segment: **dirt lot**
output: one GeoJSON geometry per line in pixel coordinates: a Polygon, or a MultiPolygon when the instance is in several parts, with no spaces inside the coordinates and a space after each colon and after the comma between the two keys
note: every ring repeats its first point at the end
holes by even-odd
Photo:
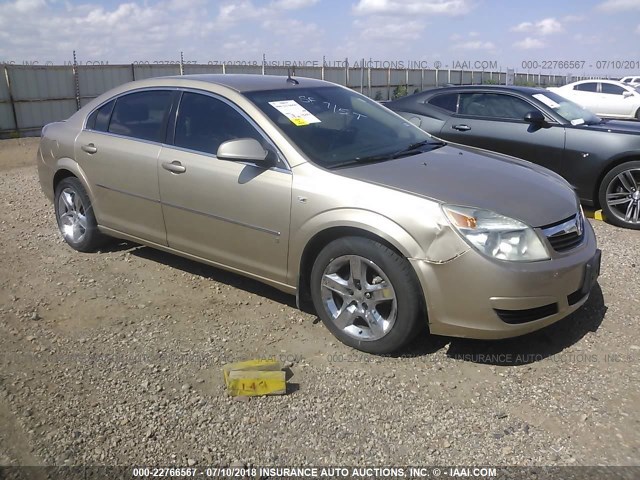
{"type": "Polygon", "coordinates": [[[57,232],[52,208],[39,189],[34,162],[37,139],[0,141],[0,465],[138,464],[163,465],[299,465],[303,464],[368,465],[636,465],[640,463],[640,328],[640,233],[593,222],[603,253],[602,275],[588,303],[570,318],[533,335],[498,343],[422,336],[400,356],[376,357],[354,351],[337,342],[315,317],[296,311],[293,298],[252,281],[146,248],[122,243],[102,253],[80,254],[67,247],[57,232]],[[293,375],[289,395],[238,401],[226,396],[220,367],[230,361],[272,356],[287,362],[293,375]]]}

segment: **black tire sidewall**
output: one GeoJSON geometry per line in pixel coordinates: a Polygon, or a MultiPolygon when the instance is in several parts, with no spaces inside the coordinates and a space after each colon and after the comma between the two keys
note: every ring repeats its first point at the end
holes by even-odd
{"type": "Polygon", "coordinates": [[[606,219],[611,224],[630,229],[640,230],[640,224],[632,224],[624,221],[616,217],[610,209],[606,201],[606,191],[608,186],[614,178],[622,172],[629,169],[634,168],[640,169],[640,161],[631,161],[619,165],[615,167],[606,174],[603,179],[600,186],[598,196],[599,203],[602,209],[606,219]]]}
{"type": "Polygon", "coordinates": [[[56,219],[59,229],[62,233],[59,208],[59,198],[62,191],[67,188],[73,189],[76,194],[79,195],[84,206],[87,223],[87,228],[84,239],[80,242],[75,243],[70,241],[63,236],[67,244],[76,250],[82,252],[92,252],[104,244],[105,238],[99,231],[91,202],[85,188],[77,178],[73,177],[67,177],[59,182],[55,189],[54,204],[56,219]]]}
{"type": "Polygon", "coordinates": [[[335,337],[347,345],[362,351],[378,354],[390,353],[399,349],[408,343],[414,336],[421,324],[426,328],[426,316],[422,315],[422,295],[419,288],[419,284],[412,266],[406,259],[384,245],[368,238],[358,237],[343,237],[331,242],[320,252],[313,265],[311,276],[311,294],[316,312],[325,325],[335,337]],[[397,310],[397,315],[395,323],[390,332],[379,340],[369,341],[358,340],[342,332],[332,321],[322,302],[321,293],[321,280],[325,269],[332,260],[344,255],[357,255],[371,260],[385,273],[392,285],[396,294],[397,310]],[[419,321],[424,318],[424,325],[419,321]]]}

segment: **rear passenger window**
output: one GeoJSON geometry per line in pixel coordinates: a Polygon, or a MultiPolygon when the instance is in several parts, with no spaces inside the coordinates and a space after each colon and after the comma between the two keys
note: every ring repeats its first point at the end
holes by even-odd
{"type": "Polygon", "coordinates": [[[626,91],[623,87],[616,85],[606,83],[602,83],[601,86],[602,93],[605,94],[622,95],[626,91]]]}
{"type": "Polygon", "coordinates": [[[172,91],[147,91],[129,94],[119,97],[116,102],[108,129],[109,132],[139,139],[159,142],[163,140],[164,125],[170,108],[172,96],[172,91]]]}
{"type": "Polygon", "coordinates": [[[116,101],[112,100],[98,109],[93,112],[90,116],[87,121],[86,128],[92,130],[107,132],[112,112],[116,101]]]}
{"type": "Polygon", "coordinates": [[[253,138],[262,143],[263,139],[256,129],[236,110],[226,103],[213,97],[189,92],[185,92],[182,97],[179,108],[174,141],[176,146],[205,153],[216,154],[220,144],[229,140],[241,138],[253,138]]]}
{"type": "Polygon", "coordinates": [[[455,113],[457,109],[457,102],[458,94],[444,94],[442,95],[438,95],[428,100],[429,104],[443,109],[451,112],[455,113]]]}

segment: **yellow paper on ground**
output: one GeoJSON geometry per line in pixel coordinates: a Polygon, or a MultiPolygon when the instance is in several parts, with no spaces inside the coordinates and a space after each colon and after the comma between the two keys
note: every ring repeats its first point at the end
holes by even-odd
{"type": "Polygon", "coordinates": [[[231,370],[226,376],[226,385],[231,396],[254,396],[269,395],[286,394],[286,373],[283,371],[267,371],[245,370],[231,370]]]}
{"type": "Polygon", "coordinates": [[[228,376],[231,371],[245,371],[249,370],[256,371],[278,371],[283,369],[279,361],[272,359],[258,359],[256,360],[250,360],[223,365],[223,371],[225,383],[228,385],[228,376]]]}

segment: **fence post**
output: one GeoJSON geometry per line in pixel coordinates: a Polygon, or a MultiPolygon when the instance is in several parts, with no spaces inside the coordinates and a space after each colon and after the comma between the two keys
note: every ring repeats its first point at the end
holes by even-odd
{"type": "Polygon", "coordinates": [[[73,50],[73,75],[75,87],[76,102],[77,110],[81,109],[80,100],[80,92],[79,79],[76,52],[77,51],[73,50]]]}
{"type": "Polygon", "coordinates": [[[391,100],[391,69],[389,66],[387,73],[387,90],[388,96],[387,100],[391,100]]]}
{"type": "Polygon", "coordinates": [[[180,76],[183,76],[184,74],[184,66],[183,53],[181,50],[180,55],[180,64],[179,66],[180,76]]]}
{"type": "Polygon", "coordinates": [[[325,64],[326,62],[324,54],[322,59],[321,74],[321,79],[324,80],[325,80],[325,64]]]}
{"type": "Polygon", "coordinates": [[[5,64],[4,69],[5,78],[9,97],[9,102],[11,106],[12,114],[15,126],[15,131],[18,137],[20,136],[20,132],[18,124],[17,114],[13,97],[9,72],[9,66],[5,64]]]}
{"type": "Polygon", "coordinates": [[[349,82],[349,66],[348,57],[346,57],[345,60],[345,86],[348,86],[349,82]]]}
{"type": "Polygon", "coordinates": [[[367,74],[368,92],[368,97],[371,98],[371,87],[372,89],[371,80],[371,69],[370,65],[367,69],[367,74]]]}
{"type": "Polygon", "coordinates": [[[364,88],[364,58],[362,58],[361,68],[360,85],[360,93],[363,94],[364,88]]]}

